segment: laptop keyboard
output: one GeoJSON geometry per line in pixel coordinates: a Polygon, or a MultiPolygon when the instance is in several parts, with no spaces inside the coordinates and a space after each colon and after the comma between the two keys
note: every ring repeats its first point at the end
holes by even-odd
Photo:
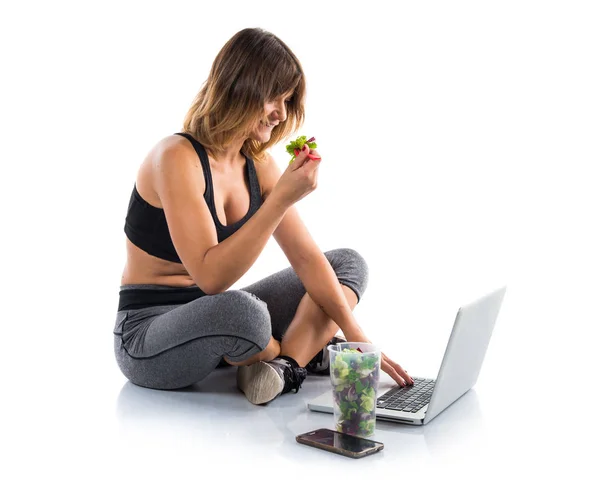
{"type": "Polygon", "coordinates": [[[399,387],[395,387],[379,397],[377,401],[377,408],[389,410],[394,410],[415,413],[429,403],[435,382],[433,379],[413,378],[414,382],[413,386],[399,387]]]}

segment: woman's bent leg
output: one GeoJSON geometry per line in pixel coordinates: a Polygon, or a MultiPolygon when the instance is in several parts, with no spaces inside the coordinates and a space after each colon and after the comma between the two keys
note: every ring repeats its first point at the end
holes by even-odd
{"type": "Polygon", "coordinates": [[[115,354],[121,371],[133,383],[141,386],[159,389],[172,389],[185,387],[203,379],[215,369],[223,356],[234,362],[244,361],[265,349],[271,337],[270,317],[266,304],[253,295],[243,291],[232,290],[216,295],[204,296],[184,305],[174,306],[159,306],[118,312],[115,332],[115,354]]]}
{"type": "MultiPolygon", "coordinates": [[[[313,357],[335,336],[339,329],[336,323],[311,299],[309,295],[305,294],[301,301],[297,311],[283,338],[281,345],[281,355],[291,356],[301,367],[306,367],[313,357]]],[[[342,290],[352,311],[357,304],[358,300],[355,293],[349,288],[342,285],[342,290]]]]}
{"type": "MultiPolygon", "coordinates": [[[[297,361],[300,366],[305,366],[328,342],[340,329],[311,299],[292,267],[289,267],[242,289],[254,294],[267,303],[273,329],[273,336],[281,342],[281,354],[290,356],[297,361]]],[[[363,257],[354,249],[342,248],[328,251],[324,253],[337,276],[349,304],[352,309],[356,306],[367,287],[368,279],[368,267],[363,257]]]]}

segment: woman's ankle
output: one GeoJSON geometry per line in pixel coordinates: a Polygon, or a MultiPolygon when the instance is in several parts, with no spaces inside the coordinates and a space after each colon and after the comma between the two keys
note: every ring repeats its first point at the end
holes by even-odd
{"type": "Polygon", "coordinates": [[[233,366],[248,366],[252,364],[256,363],[260,361],[270,361],[279,356],[281,349],[280,343],[271,336],[271,338],[266,348],[262,351],[254,355],[246,360],[239,362],[232,362],[225,356],[223,357],[225,361],[229,364],[233,366]]]}
{"type": "Polygon", "coordinates": [[[280,356],[281,350],[281,345],[279,341],[275,339],[271,335],[271,338],[266,348],[259,354],[260,356],[259,361],[270,361],[280,356]]]}

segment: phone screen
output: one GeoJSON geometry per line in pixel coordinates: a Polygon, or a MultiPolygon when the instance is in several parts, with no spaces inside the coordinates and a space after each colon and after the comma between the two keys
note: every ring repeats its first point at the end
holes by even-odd
{"type": "Polygon", "coordinates": [[[300,438],[304,440],[321,444],[341,450],[353,453],[361,453],[367,450],[374,449],[383,444],[370,440],[341,433],[328,429],[319,429],[302,435],[300,438]]]}

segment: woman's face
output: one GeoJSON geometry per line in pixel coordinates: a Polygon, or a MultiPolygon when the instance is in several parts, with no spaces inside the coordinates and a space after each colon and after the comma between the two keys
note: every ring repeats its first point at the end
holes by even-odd
{"type": "Polygon", "coordinates": [[[273,128],[278,124],[286,120],[287,116],[287,106],[293,93],[293,92],[285,94],[274,100],[265,103],[264,107],[265,113],[265,121],[269,124],[264,124],[262,120],[259,124],[251,134],[251,139],[265,143],[269,141],[273,128]]]}

